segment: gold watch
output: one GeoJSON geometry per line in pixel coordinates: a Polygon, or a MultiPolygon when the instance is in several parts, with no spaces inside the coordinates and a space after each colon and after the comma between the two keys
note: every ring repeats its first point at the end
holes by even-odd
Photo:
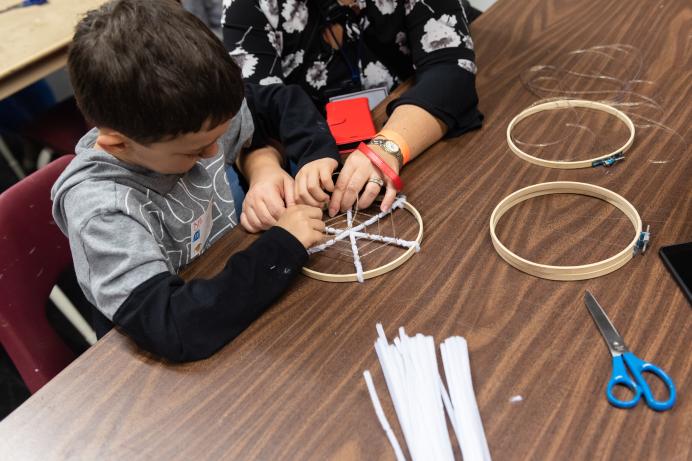
{"type": "Polygon", "coordinates": [[[403,160],[403,155],[399,146],[397,143],[387,138],[379,137],[380,138],[375,138],[370,141],[373,144],[378,146],[383,149],[386,153],[395,157],[398,163],[399,169],[400,170],[402,169],[404,161],[403,160]]]}

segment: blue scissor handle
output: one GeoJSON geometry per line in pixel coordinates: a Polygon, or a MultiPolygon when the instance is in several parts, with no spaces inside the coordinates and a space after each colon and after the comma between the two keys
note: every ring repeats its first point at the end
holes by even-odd
{"type": "Polygon", "coordinates": [[[620,356],[613,357],[613,372],[607,387],[606,393],[608,401],[613,405],[620,408],[631,408],[635,406],[643,395],[648,406],[653,409],[659,411],[663,411],[669,409],[674,405],[676,397],[675,387],[669,376],[661,369],[655,365],[640,359],[630,352],[626,352],[620,356]],[[643,372],[649,372],[655,375],[663,381],[669,392],[669,398],[665,401],[657,401],[652,394],[649,386],[643,376],[643,372]],[[617,385],[621,385],[626,387],[632,391],[634,395],[631,400],[625,401],[619,400],[613,395],[612,390],[617,385]],[[630,378],[627,372],[628,367],[634,379],[630,378]]]}
{"type": "Polygon", "coordinates": [[[674,404],[676,399],[676,392],[674,384],[670,377],[658,366],[642,360],[630,352],[623,353],[624,360],[631,372],[633,377],[641,391],[648,406],[653,409],[659,411],[669,410],[674,404]],[[668,389],[669,396],[667,400],[663,401],[656,400],[651,391],[649,386],[643,376],[643,372],[649,372],[661,379],[668,389]]]}
{"type": "Polygon", "coordinates": [[[614,356],[612,360],[613,367],[613,371],[606,390],[607,401],[618,408],[631,408],[635,406],[641,398],[642,390],[632,378],[628,375],[624,360],[622,355],[618,356],[614,356]],[[632,391],[634,395],[630,400],[626,401],[621,400],[615,397],[612,392],[613,388],[618,385],[622,385],[632,391]]]}

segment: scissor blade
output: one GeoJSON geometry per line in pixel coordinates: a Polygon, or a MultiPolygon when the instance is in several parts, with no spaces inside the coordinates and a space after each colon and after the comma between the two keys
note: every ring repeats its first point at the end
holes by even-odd
{"type": "Polygon", "coordinates": [[[627,351],[624,341],[594,296],[588,291],[586,291],[584,298],[585,303],[596,324],[605,340],[607,344],[612,356],[617,356],[627,351]]]}

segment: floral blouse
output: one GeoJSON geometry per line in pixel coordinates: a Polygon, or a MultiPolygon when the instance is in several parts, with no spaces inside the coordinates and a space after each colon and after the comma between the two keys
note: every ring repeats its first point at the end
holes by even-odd
{"type": "Polygon", "coordinates": [[[480,126],[483,118],[477,108],[478,99],[475,88],[476,67],[473,42],[469,32],[466,14],[459,0],[355,0],[348,6],[341,6],[334,0],[223,0],[223,36],[225,45],[242,70],[243,79],[264,85],[276,83],[299,84],[321,109],[330,96],[371,88],[384,86],[391,90],[401,82],[415,75],[414,85],[399,98],[387,106],[389,115],[399,105],[412,104],[422,108],[444,122],[448,128],[447,136],[455,136],[480,126]],[[342,45],[335,50],[323,37],[328,31],[326,25],[340,23],[344,31],[342,45]]]}

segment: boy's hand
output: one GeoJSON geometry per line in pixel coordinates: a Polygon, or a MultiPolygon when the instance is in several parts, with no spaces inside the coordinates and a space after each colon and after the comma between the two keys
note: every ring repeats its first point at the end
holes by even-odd
{"type": "Polygon", "coordinates": [[[297,173],[295,179],[295,195],[297,203],[305,204],[318,207],[329,201],[329,195],[324,191],[333,192],[334,188],[334,183],[332,179],[332,174],[338,165],[337,160],[330,158],[322,158],[305,164],[297,173]]]}
{"type": "Polygon", "coordinates": [[[255,233],[269,228],[277,224],[277,220],[285,213],[287,207],[295,205],[293,192],[294,188],[293,178],[278,165],[260,169],[253,174],[250,187],[243,203],[243,209],[240,219],[241,224],[248,232],[255,233]]]}
{"type": "Polygon", "coordinates": [[[306,249],[312,246],[323,238],[325,225],[322,219],[322,209],[306,205],[294,205],[288,207],[279,219],[277,225],[285,229],[300,241],[306,249]]]}

